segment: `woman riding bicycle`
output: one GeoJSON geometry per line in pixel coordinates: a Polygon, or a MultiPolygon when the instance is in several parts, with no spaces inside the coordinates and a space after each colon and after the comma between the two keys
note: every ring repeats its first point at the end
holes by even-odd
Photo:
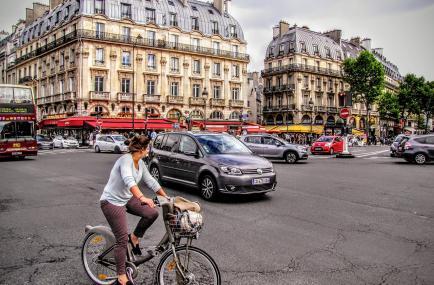
{"type": "Polygon", "coordinates": [[[129,147],[129,153],[122,156],[115,163],[111,171],[110,176],[100,200],[102,210],[112,230],[116,240],[114,249],[114,253],[118,278],[118,284],[126,285],[128,281],[126,274],[126,263],[127,243],[130,242],[135,255],[141,255],[141,251],[139,245],[139,240],[158,217],[158,213],[152,199],[145,197],[137,186],[142,178],[144,183],[157,194],[161,196],[168,197],[157,181],[151,176],[145,164],[142,159],[148,155],[148,147],[150,140],[146,137],[137,135],[132,137],[125,142],[129,147]],[[141,217],[133,233],[128,235],[127,219],[126,212],[141,217]]]}

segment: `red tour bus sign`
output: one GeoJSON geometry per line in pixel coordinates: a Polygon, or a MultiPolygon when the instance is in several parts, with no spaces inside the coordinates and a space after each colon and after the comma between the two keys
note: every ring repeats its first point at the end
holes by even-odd
{"type": "Polygon", "coordinates": [[[349,109],[347,108],[342,108],[340,111],[340,117],[343,119],[345,119],[349,117],[350,113],[349,109]]]}

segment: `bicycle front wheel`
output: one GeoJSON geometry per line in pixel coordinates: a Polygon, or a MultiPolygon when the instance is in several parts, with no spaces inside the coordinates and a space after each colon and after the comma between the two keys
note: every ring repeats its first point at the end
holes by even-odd
{"type": "Polygon", "coordinates": [[[177,268],[175,259],[172,251],[170,250],[165,253],[160,260],[157,269],[157,285],[164,285],[196,284],[205,285],[221,285],[221,280],[220,273],[216,263],[208,253],[196,247],[184,245],[176,248],[176,254],[178,258],[179,265],[187,279],[183,280],[182,276],[177,268]]]}

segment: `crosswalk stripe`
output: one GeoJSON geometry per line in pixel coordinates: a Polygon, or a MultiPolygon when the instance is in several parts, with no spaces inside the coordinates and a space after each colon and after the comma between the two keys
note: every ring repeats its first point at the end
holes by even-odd
{"type": "Polygon", "coordinates": [[[371,152],[358,155],[355,156],[360,158],[364,157],[374,155],[387,152],[390,150],[380,150],[382,151],[371,152]]]}

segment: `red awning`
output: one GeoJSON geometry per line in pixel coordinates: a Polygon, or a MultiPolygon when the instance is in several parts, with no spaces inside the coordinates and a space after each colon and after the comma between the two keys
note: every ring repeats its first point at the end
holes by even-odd
{"type": "Polygon", "coordinates": [[[46,126],[50,126],[54,127],[57,126],[57,122],[61,119],[44,119],[46,120],[42,120],[39,122],[39,126],[42,127],[46,126]]]}
{"type": "MultiPolygon", "coordinates": [[[[119,129],[123,130],[132,129],[132,122],[120,122],[112,121],[106,122],[108,121],[102,121],[101,128],[104,129],[119,129]]],[[[94,128],[97,126],[97,122],[95,121],[86,121],[85,123],[89,125],[94,128]]],[[[145,129],[144,123],[140,124],[135,123],[134,128],[137,129],[145,129]]]]}
{"type": "Polygon", "coordinates": [[[94,117],[71,117],[66,119],[60,120],[57,123],[58,128],[59,127],[83,127],[85,122],[90,121],[94,121],[97,119],[94,117]]]}

